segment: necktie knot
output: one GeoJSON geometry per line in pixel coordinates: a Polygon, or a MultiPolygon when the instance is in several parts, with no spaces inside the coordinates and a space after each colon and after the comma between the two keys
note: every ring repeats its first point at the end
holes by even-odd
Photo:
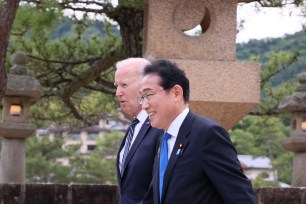
{"type": "Polygon", "coordinates": [[[139,120],[136,118],[134,118],[130,125],[134,130],[135,126],[139,123],[139,120]]]}
{"type": "Polygon", "coordinates": [[[164,140],[168,141],[166,140],[170,139],[171,135],[167,132],[166,133],[165,131],[163,140],[164,140]]]}

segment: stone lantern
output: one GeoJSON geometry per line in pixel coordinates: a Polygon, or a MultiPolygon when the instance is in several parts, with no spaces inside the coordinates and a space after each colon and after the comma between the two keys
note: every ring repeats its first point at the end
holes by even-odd
{"type": "Polygon", "coordinates": [[[292,185],[296,187],[306,187],[306,178],[305,174],[306,170],[306,164],[305,166],[306,160],[306,73],[302,73],[298,76],[298,80],[300,84],[297,89],[297,91],[290,96],[287,97],[280,103],[279,108],[282,112],[287,112],[291,113],[291,129],[290,138],[282,141],[282,144],[285,149],[289,151],[294,152],[293,164],[293,168],[292,185]]]}
{"type": "Polygon", "coordinates": [[[25,139],[31,136],[36,131],[36,126],[29,123],[29,116],[30,106],[40,98],[43,92],[43,90],[38,81],[34,77],[27,76],[26,67],[28,60],[27,56],[22,52],[16,52],[12,57],[13,63],[14,65],[7,76],[7,84],[5,93],[3,99],[2,121],[0,123],[0,136],[3,137],[2,141],[0,171],[0,183],[24,183],[25,179],[25,139]]]}
{"type": "Polygon", "coordinates": [[[149,60],[162,59],[167,59],[177,64],[180,68],[184,70],[190,82],[190,97],[189,106],[192,111],[200,115],[214,119],[226,129],[230,129],[235,125],[256,106],[260,99],[260,64],[252,63],[244,63],[236,61],[237,7],[237,0],[145,0],[144,7],[143,56],[149,60]],[[195,35],[187,34],[196,28],[200,28],[195,35]]]}

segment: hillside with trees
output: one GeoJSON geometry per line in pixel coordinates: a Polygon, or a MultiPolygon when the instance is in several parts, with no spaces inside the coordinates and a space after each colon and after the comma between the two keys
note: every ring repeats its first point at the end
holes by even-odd
{"type": "MultiPolygon", "coordinates": [[[[234,127],[230,133],[239,154],[262,155],[269,157],[272,161],[273,166],[278,172],[278,180],[290,184],[292,171],[292,159],[293,153],[286,151],[281,145],[281,141],[290,136],[290,114],[279,112],[278,107],[281,100],[295,92],[297,85],[297,75],[305,71],[306,61],[306,36],[304,31],[291,35],[287,35],[282,38],[275,38],[259,40],[252,40],[247,43],[241,44],[237,44],[237,60],[242,61],[253,61],[261,63],[261,101],[254,110],[234,127]]],[[[272,185],[264,182],[255,183],[260,186],[272,185]]]]}
{"type": "Polygon", "coordinates": [[[269,38],[262,40],[251,40],[247,43],[237,44],[237,60],[247,60],[251,57],[258,56],[261,63],[265,63],[269,61],[269,57],[272,53],[279,52],[289,52],[295,54],[297,57],[296,62],[286,68],[275,76],[272,81],[271,81],[273,85],[278,85],[288,80],[295,79],[297,75],[305,70],[306,60],[306,36],[304,31],[300,31],[292,35],[287,35],[281,38],[269,38]]]}

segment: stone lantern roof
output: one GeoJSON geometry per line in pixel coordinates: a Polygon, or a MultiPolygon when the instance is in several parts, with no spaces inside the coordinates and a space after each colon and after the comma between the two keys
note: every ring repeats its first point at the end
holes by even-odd
{"type": "Polygon", "coordinates": [[[20,52],[17,52],[12,56],[14,65],[7,76],[7,85],[6,89],[5,96],[17,96],[29,98],[30,101],[36,101],[40,98],[43,93],[43,89],[39,83],[35,78],[28,76],[27,77],[26,66],[27,62],[28,64],[28,59],[26,55],[22,52],[18,51],[20,52]]]}
{"type": "Polygon", "coordinates": [[[286,97],[279,105],[279,110],[283,112],[291,112],[302,111],[306,111],[306,72],[305,72],[298,75],[298,80],[300,84],[298,87],[296,92],[291,95],[286,97]]]}
{"type": "Polygon", "coordinates": [[[30,101],[36,101],[40,98],[43,93],[43,89],[36,79],[32,77],[26,76],[8,74],[7,76],[8,80],[7,81],[7,85],[6,89],[5,96],[16,96],[25,97],[29,98],[30,101]]]}

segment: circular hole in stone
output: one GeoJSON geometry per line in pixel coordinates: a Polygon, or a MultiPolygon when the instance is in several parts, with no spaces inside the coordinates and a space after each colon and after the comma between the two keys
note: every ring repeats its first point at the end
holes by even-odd
{"type": "Polygon", "coordinates": [[[174,10],[173,17],[174,24],[177,29],[181,32],[188,36],[200,36],[206,32],[210,28],[211,24],[211,13],[209,7],[209,5],[203,2],[196,0],[186,0],[176,5],[176,6],[174,10]]]}
{"type": "Polygon", "coordinates": [[[203,34],[207,31],[210,26],[211,22],[211,16],[209,11],[206,7],[205,9],[205,13],[203,18],[200,23],[201,24],[199,24],[193,28],[189,30],[182,30],[184,33],[185,34],[189,36],[199,36],[203,34]]]}
{"type": "Polygon", "coordinates": [[[183,33],[189,36],[199,36],[203,34],[202,29],[200,25],[198,25],[194,28],[186,31],[182,31],[185,32],[183,33]]]}

